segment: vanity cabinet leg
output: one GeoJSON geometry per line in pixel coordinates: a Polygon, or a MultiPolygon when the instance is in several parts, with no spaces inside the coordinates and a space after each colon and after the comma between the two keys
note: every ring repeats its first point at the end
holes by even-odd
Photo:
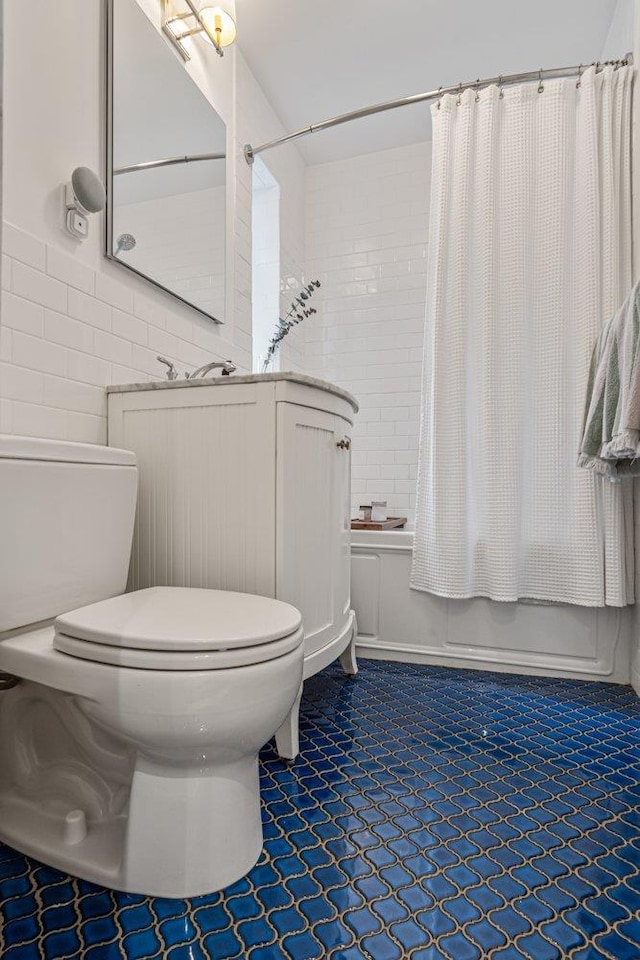
{"type": "Polygon", "coordinates": [[[300,705],[303,689],[303,683],[301,683],[296,699],[288,715],[281,727],[276,731],[275,736],[276,746],[278,755],[283,759],[291,761],[295,760],[299,752],[299,717],[300,705]]]}
{"type": "Polygon", "coordinates": [[[343,652],[340,656],[340,663],[345,674],[352,676],[356,676],[358,672],[358,667],[356,653],[357,623],[354,616],[353,626],[353,630],[350,642],[343,652]]]}

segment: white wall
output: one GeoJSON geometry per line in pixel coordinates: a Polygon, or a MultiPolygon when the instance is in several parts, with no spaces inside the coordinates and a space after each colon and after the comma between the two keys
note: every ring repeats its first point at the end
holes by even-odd
{"type": "MultiPolygon", "coordinates": [[[[305,275],[304,184],[304,162],[295,147],[288,145],[269,152],[265,157],[270,172],[280,187],[280,270],[281,286],[280,309],[284,316],[292,297],[300,287],[305,275]]],[[[250,143],[255,146],[287,133],[278,122],[274,123],[271,107],[249,70],[238,71],[237,106],[238,137],[240,143],[250,143]]],[[[287,338],[280,357],[280,370],[299,370],[304,368],[304,331],[296,329],[287,338]]],[[[251,169],[243,162],[241,191],[243,204],[251,213],[251,192],[252,184],[251,169]]],[[[250,271],[251,255],[250,242],[243,251],[247,253],[250,271]]],[[[251,314],[250,303],[246,302],[250,320],[251,314]]]]}
{"type": "MultiPolygon", "coordinates": [[[[219,326],[102,258],[103,217],[93,217],[91,238],[81,246],[61,230],[60,186],[78,164],[103,172],[104,142],[104,30],[103,3],[69,0],[63,6],[40,0],[27,4],[13,0],[5,6],[5,84],[4,193],[3,300],[0,321],[0,431],[104,443],[106,432],[104,384],[158,376],[157,352],[163,353],[185,369],[214,358],[232,358],[241,370],[251,370],[251,175],[242,153],[242,144],[280,136],[284,131],[236,47],[221,59],[199,39],[192,42],[193,57],[187,68],[227,124],[229,158],[226,323],[219,326]]],[[[293,286],[301,281],[303,260],[303,166],[295,146],[280,149],[276,162],[283,191],[281,230],[283,265],[293,286]]],[[[153,0],[138,0],[157,25],[160,5],[153,0]]],[[[300,355],[293,344],[291,359],[296,362],[300,355]]]]}
{"type": "Polygon", "coordinates": [[[305,322],[307,341],[307,368],[310,373],[333,381],[354,393],[362,406],[354,428],[352,486],[353,510],[359,503],[384,498],[391,514],[414,517],[419,420],[420,382],[424,324],[430,156],[430,143],[417,144],[307,168],[307,273],[310,279],[318,278],[323,285],[313,300],[319,314],[305,322]]]}
{"type": "Polygon", "coordinates": [[[633,51],[634,24],[635,6],[636,0],[618,0],[614,12],[609,31],[602,50],[601,57],[602,61],[621,58],[626,54],[633,51]]]}
{"type": "MultiPolygon", "coordinates": [[[[257,157],[253,167],[252,190],[252,292],[253,366],[254,372],[261,372],[268,353],[270,342],[277,327],[280,311],[280,188],[264,163],[257,157]]],[[[272,358],[268,369],[272,372],[279,369],[280,355],[279,350],[272,358]]]]}

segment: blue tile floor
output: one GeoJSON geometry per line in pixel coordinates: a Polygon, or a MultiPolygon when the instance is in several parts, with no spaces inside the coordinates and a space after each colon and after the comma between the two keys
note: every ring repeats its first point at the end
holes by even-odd
{"type": "Polygon", "coordinates": [[[355,681],[333,668],[307,682],[302,715],[301,758],[289,768],[267,747],[261,757],[266,851],[249,875],[222,893],[186,901],[155,900],[108,891],[44,867],[0,844],[0,955],[3,960],[111,960],[117,958],[308,960],[315,958],[391,960],[398,958],[470,960],[640,958],[639,702],[629,687],[364,661],[355,681]]]}

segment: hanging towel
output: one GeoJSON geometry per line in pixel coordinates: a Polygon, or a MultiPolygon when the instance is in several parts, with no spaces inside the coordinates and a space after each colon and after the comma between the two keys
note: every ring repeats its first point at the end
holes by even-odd
{"type": "Polygon", "coordinates": [[[577,466],[587,468],[615,482],[626,476],[640,476],[640,284],[638,282],[620,308],[606,324],[599,336],[593,351],[587,391],[583,437],[577,466]]]}

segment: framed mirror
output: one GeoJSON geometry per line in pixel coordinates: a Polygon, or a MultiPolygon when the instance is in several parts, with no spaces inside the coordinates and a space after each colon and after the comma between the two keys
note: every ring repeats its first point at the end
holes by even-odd
{"type": "Polygon", "coordinates": [[[106,256],[180,299],[216,322],[224,322],[226,231],[226,125],[135,0],[107,0],[107,69],[107,211],[106,256]]]}

